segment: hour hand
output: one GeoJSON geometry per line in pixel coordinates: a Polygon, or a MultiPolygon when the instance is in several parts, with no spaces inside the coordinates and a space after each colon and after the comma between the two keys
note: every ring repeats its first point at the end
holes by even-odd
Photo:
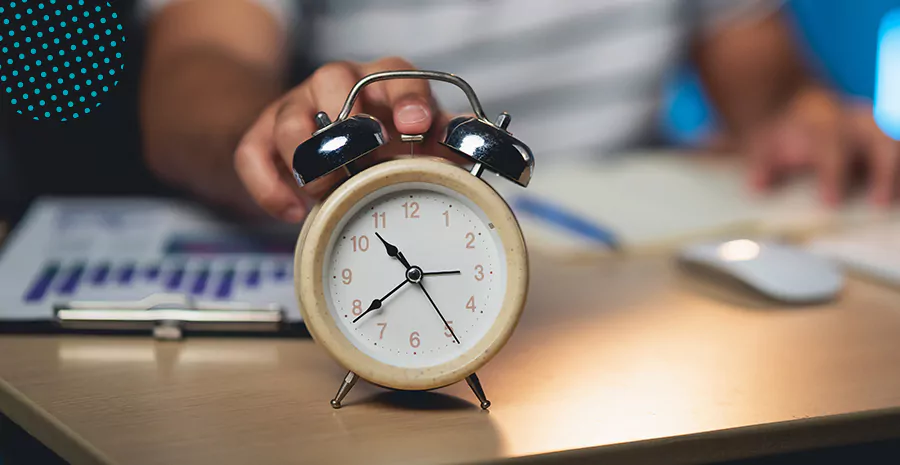
{"type": "Polygon", "coordinates": [[[375,234],[385,246],[387,253],[390,257],[396,258],[405,266],[408,270],[411,266],[397,247],[392,244],[388,243],[377,231],[375,234]]]}

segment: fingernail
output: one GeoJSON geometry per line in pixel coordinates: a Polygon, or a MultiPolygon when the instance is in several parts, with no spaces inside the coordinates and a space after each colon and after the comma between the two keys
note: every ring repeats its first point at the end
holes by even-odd
{"type": "Polygon", "coordinates": [[[397,113],[397,122],[404,124],[412,124],[421,122],[425,120],[429,117],[429,111],[423,106],[419,104],[410,104],[401,108],[397,113]]]}
{"type": "Polygon", "coordinates": [[[288,208],[282,215],[284,220],[288,222],[295,223],[302,221],[305,217],[307,213],[307,209],[301,205],[296,205],[288,208]]]}

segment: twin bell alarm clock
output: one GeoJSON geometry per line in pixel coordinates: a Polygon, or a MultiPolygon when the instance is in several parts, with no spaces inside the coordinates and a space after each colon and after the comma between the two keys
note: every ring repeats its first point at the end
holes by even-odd
{"type": "MultiPolygon", "coordinates": [[[[414,70],[381,72],[364,77],[353,88],[334,123],[322,111],[315,116],[319,129],[296,149],[293,160],[293,173],[301,186],[336,170],[347,170],[351,176],[315,207],[303,225],[297,245],[294,264],[295,285],[302,316],[312,337],[349,371],[330,405],[337,409],[359,378],[384,387],[402,390],[429,390],[465,379],[485,410],[490,406],[475,372],[496,355],[510,337],[522,313],[528,287],[528,262],[521,228],[507,204],[481,177],[486,169],[524,187],[532,177],[534,162],[530,149],[506,130],[511,117],[504,112],[495,122],[488,121],[472,88],[458,76],[440,72],[414,70]],[[387,143],[388,136],[379,120],[365,114],[349,115],[355,100],[366,85],[388,79],[427,79],[452,83],[465,93],[475,115],[453,118],[440,142],[472,163],[469,169],[436,157],[420,156],[391,160],[354,173],[352,163],[387,143]]],[[[424,135],[402,135],[402,141],[422,142],[424,135]]]]}

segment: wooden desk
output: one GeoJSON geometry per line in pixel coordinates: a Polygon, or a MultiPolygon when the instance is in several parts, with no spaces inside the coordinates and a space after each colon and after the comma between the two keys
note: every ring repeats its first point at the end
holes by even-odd
{"type": "Polygon", "coordinates": [[[720,301],[657,257],[574,265],[556,266],[545,260],[535,260],[531,298],[523,322],[507,348],[479,374],[494,405],[489,413],[480,411],[464,383],[430,394],[393,393],[361,382],[349,396],[345,408],[336,412],[327,404],[344,372],[309,340],[236,340],[195,338],[182,343],[164,343],[136,337],[0,337],[0,410],[72,463],[165,464],[365,463],[369,464],[487,462],[514,457],[530,463],[546,459],[605,458],[607,463],[698,463],[900,436],[900,293],[857,280],[850,283],[843,301],[835,305],[787,309],[767,307],[739,296],[735,304],[720,301]]]}

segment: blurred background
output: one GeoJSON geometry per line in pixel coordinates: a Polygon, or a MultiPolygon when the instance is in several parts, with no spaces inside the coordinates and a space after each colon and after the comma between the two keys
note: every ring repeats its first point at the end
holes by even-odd
{"type": "MultiPolygon", "coordinates": [[[[5,97],[0,102],[0,215],[12,220],[22,213],[31,200],[40,195],[170,195],[175,193],[152,176],[142,162],[137,102],[144,48],[145,31],[133,0],[121,0],[113,2],[122,15],[128,39],[125,44],[125,72],[118,86],[90,118],[61,122],[48,120],[34,121],[16,115],[5,97]]],[[[864,2],[850,2],[839,0],[787,0],[783,7],[805,59],[822,79],[847,96],[872,98],[874,91],[875,56],[878,24],[887,11],[899,4],[896,0],[868,0],[864,2]]],[[[715,132],[718,122],[691,63],[682,63],[659,90],[664,98],[658,112],[659,141],[684,146],[700,146],[715,132]]],[[[298,83],[308,74],[310,68],[300,64],[292,70],[291,82],[298,83]]]]}

